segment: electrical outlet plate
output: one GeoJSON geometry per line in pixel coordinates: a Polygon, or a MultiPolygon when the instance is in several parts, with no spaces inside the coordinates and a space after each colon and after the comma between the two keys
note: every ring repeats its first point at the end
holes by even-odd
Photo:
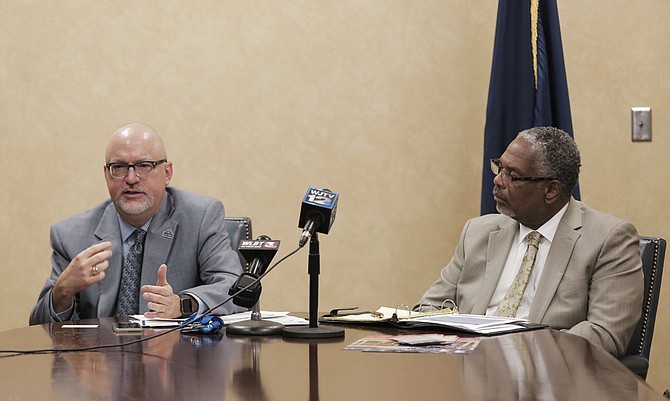
{"type": "Polygon", "coordinates": [[[652,137],[651,124],[651,107],[632,107],[631,111],[632,113],[632,141],[651,141],[652,137]]]}

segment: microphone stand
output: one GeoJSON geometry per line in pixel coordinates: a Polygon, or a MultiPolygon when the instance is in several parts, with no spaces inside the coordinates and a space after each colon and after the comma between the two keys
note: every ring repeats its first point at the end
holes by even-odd
{"type": "MultiPolygon", "coordinates": [[[[277,335],[281,333],[284,328],[283,324],[265,320],[262,320],[260,305],[260,293],[259,298],[253,306],[251,314],[251,320],[237,322],[227,325],[226,329],[226,333],[231,334],[256,336],[269,335],[277,335]]],[[[264,269],[253,263],[248,272],[258,276],[262,275],[264,269]]]]}
{"type": "Polygon", "coordinates": [[[308,266],[308,273],[310,277],[309,314],[309,327],[300,326],[284,327],[282,334],[283,336],[295,338],[314,339],[344,337],[344,329],[337,327],[324,327],[318,325],[318,297],[320,265],[320,258],[318,236],[316,232],[310,238],[308,266]]]}
{"type": "Polygon", "coordinates": [[[262,320],[260,308],[260,298],[252,308],[251,316],[251,320],[242,321],[229,324],[226,328],[226,333],[230,334],[245,335],[252,335],[256,336],[265,335],[273,335],[280,334],[284,328],[283,324],[265,320],[262,320]]]}

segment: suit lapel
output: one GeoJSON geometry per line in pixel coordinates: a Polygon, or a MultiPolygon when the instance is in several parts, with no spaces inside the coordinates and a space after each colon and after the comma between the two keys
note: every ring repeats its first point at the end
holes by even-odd
{"type": "Polygon", "coordinates": [[[488,244],[486,254],[486,264],[481,291],[481,295],[475,304],[471,313],[476,314],[485,314],[491,299],[496,288],[514,239],[518,228],[518,223],[512,220],[512,222],[501,227],[498,231],[494,231],[489,234],[488,244]]]}
{"type": "Polygon", "coordinates": [[[106,208],[98,225],[94,233],[101,241],[109,241],[113,244],[111,248],[112,256],[108,261],[110,266],[105,270],[105,278],[96,284],[98,289],[97,316],[111,316],[114,309],[120,284],[123,261],[123,254],[122,245],[120,240],[121,236],[117,214],[114,204],[110,202],[106,208]]]}
{"type": "Polygon", "coordinates": [[[581,234],[578,230],[582,227],[581,215],[579,205],[573,198],[570,203],[563,217],[560,221],[548,254],[547,258],[529,314],[529,320],[536,322],[541,322],[556,292],[565,272],[574,249],[575,245],[581,234]]]}

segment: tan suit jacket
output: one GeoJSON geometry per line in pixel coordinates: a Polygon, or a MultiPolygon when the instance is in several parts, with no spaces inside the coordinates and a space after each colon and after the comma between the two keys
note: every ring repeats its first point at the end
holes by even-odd
{"type": "MultiPolygon", "coordinates": [[[[624,353],[641,313],[643,294],[643,281],[638,234],[634,226],[628,222],[593,209],[572,198],[554,237],[529,315],[529,321],[544,323],[555,329],[563,329],[585,338],[618,357],[624,353]]],[[[435,282],[425,293],[419,303],[427,302],[440,306],[446,298],[456,301],[460,313],[484,314],[491,300],[519,225],[517,221],[503,215],[494,214],[477,217],[467,222],[461,234],[455,254],[435,282]]]]}

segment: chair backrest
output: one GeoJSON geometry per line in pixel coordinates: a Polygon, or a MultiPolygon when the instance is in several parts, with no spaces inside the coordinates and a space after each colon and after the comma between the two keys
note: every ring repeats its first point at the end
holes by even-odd
{"type": "Polygon", "coordinates": [[[640,247],[644,277],[644,296],[642,308],[642,315],[627,349],[626,355],[638,355],[642,356],[648,360],[649,358],[661,286],[661,282],[666,246],[666,241],[664,238],[640,236],[640,247]]]}
{"type": "Polygon", "coordinates": [[[247,263],[238,250],[240,242],[243,240],[252,240],[252,228],[251,219],[248,217],[225,217],[225,226],[229,236],[231,248],[237,252],[242,265],[246,271],[247,263]]]}

